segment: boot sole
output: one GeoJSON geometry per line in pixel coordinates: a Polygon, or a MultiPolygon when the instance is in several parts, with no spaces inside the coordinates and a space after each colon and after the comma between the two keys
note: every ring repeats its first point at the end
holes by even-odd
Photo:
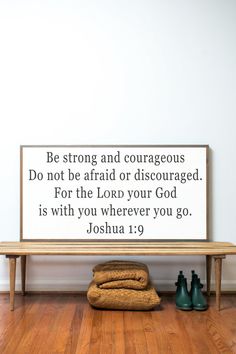
{"type": "Polygon", "coordinates": [[[204,311],[208,309],[208,307],[204,308],[197,308],[193,307],[193,310],[198,311],[204,311]]]}
{"type": "Polygon", "coordinates": [[[184,308],[176,306],[177,309],[185,311],[191,311],[193,308],[192,307],[188,308],[184,308]]]}

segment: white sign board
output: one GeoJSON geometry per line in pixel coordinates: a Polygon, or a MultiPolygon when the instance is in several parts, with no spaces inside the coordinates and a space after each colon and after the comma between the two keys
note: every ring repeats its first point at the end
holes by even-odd
{"type": "Polygon", "coordinates": [[[138,240],[207,240],[207,158],[208,146],[148,146],[21,146],[21,240],[138,240]]]}

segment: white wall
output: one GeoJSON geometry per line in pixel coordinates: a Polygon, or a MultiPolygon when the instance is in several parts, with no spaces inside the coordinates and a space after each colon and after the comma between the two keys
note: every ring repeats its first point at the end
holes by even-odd
{"type": "MultiPolygon", "coordinates": [[[[236,126],[236,2],[232,0],[155,0],[118,0],[96,0],[27,1],[0,0],[0,164],[1,168],[0,179],[0,240],[19,240],[19,144],[209,144],[211,148],[211,178],[210,183],[211,199],[210,239],[236,242],[235,206],[236,144],[235,132],[236,126]]],[[[82,290],[86,288],[91,277],[91,269],[94,264],[110,257],[53,258],[47,257],[29,257],[28,285],[30,289],[69,289],[82,290]]],[[[204,257],[153,258],[139,258],[150,266],[151,276],[160,289],[173,289],[178,270],[183,268],[189,277],[191,268],[195,268],[204,280],[204,257]]],[[[235,273],[236,257],[228,257],[224,262],[223,289],[236,290],[236,277],[235,273]]],[[[0,290],[8,290],[8,263],[1,256],[0,273],[0,290]]]]}

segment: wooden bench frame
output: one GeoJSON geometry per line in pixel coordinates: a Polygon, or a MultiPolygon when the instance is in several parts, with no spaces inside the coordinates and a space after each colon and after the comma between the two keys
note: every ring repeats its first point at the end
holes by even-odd
{"type": "Polygon", "coordinates": [[[21,269],[22,295],[25,295],[26,287],[26,258],[30,255],[71,255],[75,256],[90,255],[106,255],[115,256],[119,255],[146,256],[150,255],[155,256],[197,256],[201,255],[206,257],[206,285],[207,295],[210,296],[211,286],[211,276],[212,260],[214,260],[215,268],[215,280],[216,302],[216,308],[220,310],[221,285],[222,271],[222,260],[228,255],[236,255],[236,246],[231,243],[221,242],[151,242],[104,242],[99,242],[0,242],[0,255],[4,255],[9,259],[10,281],[10,309],[14,310],[15,281],[16,271],[16,258],[21,257],[21,269]]]}

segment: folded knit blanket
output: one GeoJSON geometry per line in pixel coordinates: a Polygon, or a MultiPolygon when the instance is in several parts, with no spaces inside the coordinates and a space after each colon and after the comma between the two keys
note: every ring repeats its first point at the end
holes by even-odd
{"type": "Polygon", "coordinates": [[[145,289],[149,281],[149,274],[148,269],[146,265],[142,263],[129,261],[110,261],[105,263],[96,265],[93,269],[93,279],[96,284],[102,289],[116,289],[120,288],[135,289],[145,289]]]}
{"type": "Polygon", "coordinates": [[[93,306],[97,308],[109,309],[120,310],[149,310],[153,308],[160,303],[161,300],[157,294],[154,288],[149,284],[145,290],[121,289],[102,289],[98,287],[96,283],[92,281],[88,289],[87,296],[89,303],[93,306]]]}

